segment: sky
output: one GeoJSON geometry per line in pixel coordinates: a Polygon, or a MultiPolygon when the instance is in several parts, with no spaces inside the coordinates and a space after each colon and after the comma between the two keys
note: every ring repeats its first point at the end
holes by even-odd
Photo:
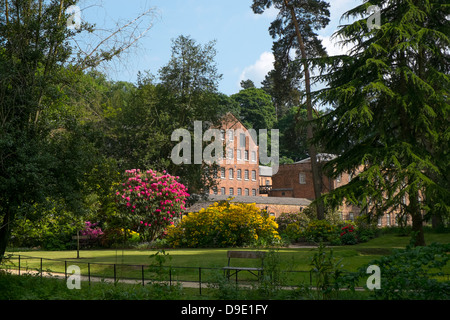
{"type": "MultiPolygon", "coordinates": [[[[128,1],[118,0],[80,0],[79,5],[82,11],[82,20],[95,24],[98,29],[110,29],[117,25],[133,19],[146,10],[153,8],[151,19],[147,19],[141,28],[145,29],[151,23],[151,28],[125,56],[107,65],[104,69],[111,80],[136,82],[138,72],[149,72],[156,76],[160,68],[170,60],[172,40],[181,35],[189,36],[198,43],[203,44],[215,40],[217,53],[215,60],[218,71],[223,76],[218,88],[220,92],[229,95],[240,92],[240,81],[250,79],[259,87],[265,76],[273,67],[272,40],[267,29],[278,13],[273,8],[260,15],[254,14],[251,8],[252,0],[132,0],[128,1]]],[[[342,13],[360,4],[362,0],[331,0],[330,5],[331,21],[327,28],[318,32],[330,54],[337,54],[343,51],[329,39],[339,26],[342,13]]]]}

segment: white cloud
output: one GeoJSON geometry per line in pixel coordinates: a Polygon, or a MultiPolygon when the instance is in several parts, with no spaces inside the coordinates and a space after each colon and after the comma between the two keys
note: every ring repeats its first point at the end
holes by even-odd
{"type": "Polygon", "coordinates": [[[339,42],[339,40],[330,36],[319,36],[319,39],[322,40],[322,44],[326,49],[329,56],[348,54],[348,53],[351,48],[352,47],[347,45],[343,46],[339,42]]]}
{"type": "Polygon", "coordinates": [[[249,79],[253,81],[258,88],[260,84],[264,79],[267,73],[273,69],[274,59],[272,52],[263,52],[255,63],[245,68],[242,72],[239,79],[239,85],[242,80],[247,80],[249,79]]]}

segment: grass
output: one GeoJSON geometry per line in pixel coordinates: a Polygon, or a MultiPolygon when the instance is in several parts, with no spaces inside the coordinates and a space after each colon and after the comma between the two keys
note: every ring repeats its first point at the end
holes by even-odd
{"type": "MultiPolygon", "coordinates": [[[[98,266],[98,271],[112,269],[113,264],[135,265],[136,266],[157,264],[156,259],[149,257],[159,250],[143,250],[118,249],[114,250],[80,250],[80,259],[76,259],[77,251],[22,251],[14,252],[15,255],[31,256],[37,258],[49,259],[62,261],[67,260],[73,264],[86,265],[90,263],[94,269],[98,266]]],[[[355,271],[372,260],[382,255],[388,255],[395,249],[405,248],[409,242],[409,237],[399,236],[395,234],[387,234],[366,242],[351,246],[339,246],[331,247],[336,258],[342,258],[342,264],[347,271],[355,271]]],[[[221,268],[227,264],[227,250],[240,250],[235,248],[225,248],[215,249],[165,249],[164,264],[174,267],[213,268],[221,268]]],[[[292,271],[307,271],[311,269],[310,263],[313,255],[317,250],[316,248],[277,248],[280,258],[281,268],[292,271]]],[[[439,234],[430,232],[427,236],[427,242],[450,243],[450,233],[439,234]]],[[[56,261],[44,260],[43,268],[59,272],[64,272],[64,264],[56,261]]],[[[260,261],[246,259],[242,260],[231,260],[239,266],[256,266],[260,261]]],[[[25,260],[21,261],[23,267],[40,268],[40,260],[25,260]]],[[[257,249],[244,249],[248,251],[257,249]]]]}
{"type": "MultiPolygon", "coordinates": [[[[21,262],[21,269],[23,273],[26,269],[40,269],[42,260],[42,270],[46,271],[59,272],[63,273],[65,268],[64,260],[68,261],[66,265],[79,265],[82,275],[86,275],[88,263],[90,264],[90,272],[92,277],[112,278],[114,274],[114,264],[116,264],[116,277],[121,278],[130,278],[141,279],[143,269],[146,279],[163,280],[168,282],[169,268],[163,270],[151,269],[151,265],[159,265],[157,259],[149,257],[157,253],[163,266],[171,266],[171,281],[199,281],[199,268],[202,268],[201,275],[203,283],[216,280],[224,273],[219,269],[227,264],[227,251],[236,249],[222,248],[224,249],[166,249],[164,254],[155,250],[81,250],[79,260],[76,251],[22,251],[14,252],[15,255],[22,255],[21,262]],[[36,259],[28,259],[24,256],[31,256],[36,259]],[[121,265],[130,265],[125,268],[121,265]]],[[[332,248],[335,257],[342,260],[343,269],[347,271],[355,271],[359,268],[382,256],[391,254],[394,249],[405,248],[409,243],[410,238],[391,233],[383,235],[367,242],[351,246],[337,246],[332,248]]],[[[291,271],[285,274],[285,284],[292,285],[309,284],[312,256],[317,252],[317,248],[280,248],[275,250],[278,254],[278,263],[280,270],[291,271]]],[[[131,294],[129,289],[109,289],[110,295],[109,299],[126,299],[127,293],[132,297],[143,297],[143,299],[158,299],[164,297],[171,299],[184,299],[185,295],[199,298],[212,297],[217,290],[203,289],[203,296],[199,296],[198,289],[185,288],[181,289],[170,289],[163,287],[146,287],[136,286],[135,294],[131,294]]],[[[437,242],[444,243],[450,243],[450,233],[426,233],[427,243],[437,242]]],[[[90,290],[85,299],[90,299],[91,295],[106,299],[103,293],[99,296],[99,292],[105,289],[101,284],[96,284],[94,290],[89,286],[90,290]]],[[[251,259],[232,262],[240,266],[254,266],[260,262],[251,259]]],[[[239,273],[239,280],[256,282],[251,274],[239,273]]],[[[288,297],[294,297],[299,292],[291,291],[283,293],[288,297]]],[[[249,296],[242,296],[243,290],[239,298],[255,298],[249,290],[249,296]]],[[[443,272],[450,274],[450,266],[447,265],[443,272]]],[[[25,294],[37,298],[41,293],[34,295],[29,292],[25,294]]],[[[42,298],[53,298],[42,293],[42,298]]],[[[16,280],[12,283],[19,282],[23,280],[16,280]]],[[[348,293],[350,298],[355,296],[348,293]]],[[[64,296],[63,299],[72,299],[64,296]]],[[[245,248],[245,250],[258,250],[245,248]]],[[[39,281],[35,279],[29,281],[39,281]]],[[[15,262],[17,268],[17,259],[15,262]]]]}

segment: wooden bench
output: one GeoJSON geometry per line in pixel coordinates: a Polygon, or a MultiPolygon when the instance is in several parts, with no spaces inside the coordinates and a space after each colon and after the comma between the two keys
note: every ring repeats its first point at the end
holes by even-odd
{"type": "Polygon", "coordinates": [[[263,274],[264,266],[264,262],[265,252],[245,251],[228,251],[227,253],[228,261],[228,265],[222,269],[226,272],[227,279],[229,279],[232,275],[236,275],[236,282],[237,280],[237,276],[238,272],[243,271],[247,271],[252,274],[259,278],[263,274]],[[247,267],[231,266],[231,258],[240,259],[261,259],[261,267],[247,267]],[[235,273],[230,273],[233,272],[235,273]]]}

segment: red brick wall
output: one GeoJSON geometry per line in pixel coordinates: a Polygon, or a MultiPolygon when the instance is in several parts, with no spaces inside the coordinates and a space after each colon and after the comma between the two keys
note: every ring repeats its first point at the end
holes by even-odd
{"type": "MultiPolygon", "coordinates": [[[[259,195],[259,155],[257,141],[253,140],[245,127],[232,115],[228,114],[224,119],[222,123],[221,129],[225,131],[224,149],[225,151],[223,162],[222,160],[221,168],[225,168],[225,177],[221,178],[221,172],[219,171],[217,180],[218,184],[217,191],[220,195],[222,188],[225,188],[225,194],[230,196],[230,187],[233,191],[233,195],[238,195],[238,190],[241,189],[242,195],[246,195],[246,190],[248,190],[248,196],[259,195]],[[240,134],[245,134],[245,146],[240,146],[240,134]],[[233,176],[231,179],[229,169],[233,169],[233,176]],[[241,177],[238,179],[238,170],[241,170],[241,177]],[[248,170],[248,179],[245,175],[246,170],[248,170]],[[240,159],[238,159],[238,150],[240,150],[240,159]],[[233,149],[231,158],[229,151],[233,149]],[[245,155],[247,150],[248,158],[245,155]]],[[[210,190],[210,194],[214,194],[214,190],[210,190]]]]}

